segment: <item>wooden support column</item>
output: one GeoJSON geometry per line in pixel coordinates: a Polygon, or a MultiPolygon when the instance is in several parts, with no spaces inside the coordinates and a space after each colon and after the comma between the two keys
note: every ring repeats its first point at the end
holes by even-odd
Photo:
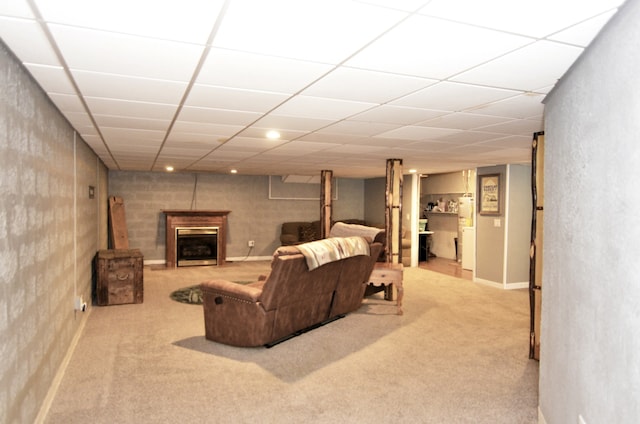
{"type": "Polygon", "coordinates": [[[544,132],[536,132],[532,142],[532,175],[531,179],[532,189],[532,216],[530,258],[530,279],[529,283],[530,305],[530,358],[540,360],[540,345],[541,329],[540,322],[541,314],[542,276],[543,252],[542,253],[543,234],[544,190],[544,132]]]}
{"type": "Polygon", "coordinates": [[[386,262],[398,264],[402,262],[402,190],[403,182],[402,159],[388,159],[386,168],[385,215],[385,224],[387,243],[387,253],[386,262]]]}
{"type": "Polygon", "coordinates": [[[328,237],[331,228],[332,214],[332,188],[333,172],[330,170],[321,170],[321,195],[320,199],[321,203],[320,218],[320,235],[323,239],[328,237]]]}

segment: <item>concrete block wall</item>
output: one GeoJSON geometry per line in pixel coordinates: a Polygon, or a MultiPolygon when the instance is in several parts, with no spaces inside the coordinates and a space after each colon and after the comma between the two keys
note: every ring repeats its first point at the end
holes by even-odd
{"type": "MultiPolygon", "coordinates": [[[[181,173],[162,173],[119,171],[110,171],[109,176],[109,195],[123,197],[130,247],[141,249],[147,264],[165,261],[165,216],[161,211],[165,209],[203,209],[232,211],[228,217],[227,258],[270,257],[279,245],[280,228],[284,221],[318,220],[320,216],[320,200],[269,199],[269,176],[259,176],[181,173]],[[247,245],[248,240],[255,240],[255,246],[250,253],[247,245]]],[[[364,219],[364,181],[360,179],[338,179],[338,199],[333,202],[333,218],[338,219],[354,218],[364,219]]],[[[318,197],[320,188],[318,184],[318,197]]]]}
{"type": "Polygon", "coordinates": [[[0,338],[0,423],[25,423],[34,421],[42,407],[58,370],[80,326],[82,315],[75,314],[73,300],[80,293],[88,300],[91,290],[91,261],[101,242],[98,233],[106,230],[99,215],[99,195],[106,201],[106,170],[93,153],[74,133],[72,128],[6,47],[0,43],[0,198],[0,338]],[[88,185],[96,186],[96,199],[88,199],[88,185]]]}

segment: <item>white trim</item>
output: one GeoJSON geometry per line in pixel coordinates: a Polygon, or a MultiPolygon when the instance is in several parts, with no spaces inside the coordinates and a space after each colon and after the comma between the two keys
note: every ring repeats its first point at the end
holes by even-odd
{"type": "Polygon", "coordinates": [[[75,311],[76,316],[79,312],[81,315],[81,321],[65,355],[54,377],[36,417],[34,421],[35,424],[39,424],[44,423],[55,398],[60,385],[82,334],[89,316],[92,312],[92,308],[88,308],[86,312],[75,311]]]}
{"type": "Polygon", "coordinates": [[[504,207],[503,222],[504,220],[503,231],[504,242],[503,251],[503,261],[502,280],[503,288],[507,288],[508,263],[509,241],[509,218],[509,190],[510,170],[510,166],[511,165],[507,164],[505,172],[504,196],[503,197],[504,207]]]}
{"type": "Polygon", "coordinates": [[[529,287],[529,283],[527,282],[517,282],[513,283],[510,283],[506,284],[505,288],[506,290],[521,289],[528,289],[529,287]]]}
{"type": "Polygon", "coordinates": [[[547,423],[545,419],[541,409],[539,405],[538,406],[538,424],[547,424],[547,423]]]}
{"type": "Polygon", "coordinates": [[[273,259],[273,256],[252,256],[248,257],[232,257],[226,258],[226,261],[233,262],[239,262],[260,261],[269,261],[273,259]]]}
{"type": "Polygon", "coordinates": [[[419,194],[420,186],[420,176],[416,173],[410,174],[412,177],[411,203],[410,218],[409,216],[411,233],[410,266],[415,267],[419,265],[419,237],[418,230],[420,203],[420,198],[419,194]]]}
{"type": "MultiPolygon", "coordinates": [[[[273,259],[273,256],[269,255],[270,256],[261,256],[239,257],[227,257],[224,261],[231,262],[236,262],[265,261],[269,261],[273,259]]],[[[157,265],[165,265],[167,260],[161,259],[154,259],[156,260],[150,259],[152,260],[144,260],[144,266],[157,265]]],[[[216,265],[211,265],[214,266],[216,265]]]]}
{"type": "Polygon", "coordinates": [[[529,288],[529,282],[522,282],[506,284],[503,284],[499,282],[482,279],[477,278],[476,279],[474,275],[473,282],[500,289],[505,290],[511,290],[518,289],[529,288]]]}

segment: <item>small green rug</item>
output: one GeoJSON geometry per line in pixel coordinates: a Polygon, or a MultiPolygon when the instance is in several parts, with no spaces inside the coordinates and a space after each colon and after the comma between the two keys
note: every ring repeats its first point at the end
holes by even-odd
{"type": "MultiPolygon", "coordinates": [[[[175,301],[188,304],[201,305],[202,303],[202,292],[199,285],[195,285],[178,289],[170,294],[171,299],[175,301]]],[[[251,281],[233,281],[234,283],[241,284],[249,284],[251,281]]]]}

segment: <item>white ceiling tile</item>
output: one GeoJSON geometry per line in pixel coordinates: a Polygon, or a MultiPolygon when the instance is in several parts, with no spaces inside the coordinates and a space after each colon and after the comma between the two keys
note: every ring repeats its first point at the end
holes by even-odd
{"type": "Polygon", "coordinates": [[[284,104],[278,107],[273,113],[279,115],[293,116],[310,118],[331,119],[339,120],[361,112],[375,106],[373,103],[358,102],[341,100],[306,96],[295,96],[284,104]]]}
{"type": "Polygon", "coordinates": [[[413,16],[386,34],[346,62],[346,65],[355,67],[437,79],[444,79],[531,42],[531,39],[472,26],[421,16],[413,16]]]}
{"type": "Polygon", "coordinates": [[[49,93],[53,93],[74,95],[76,94],[75,90],[63,68],[58,66],[27,64],[25,66],[43,89],[45,91],[49,93]]]}
{"type": "MultiPolygon", "coordinates": [[[[444,142],[448,144],[452,144],[465,145],[472,144],[504,137],[504,134],[498,133],[489,132],[481,131],[463,131],[458,133],[442,137],[439,141],[444,142]]],[[[529,137],[530,142],[532,137],[529,137]]]]}
{"type": "Polygon", "coordinates": [[[216,134],[207,134],[187,132],[177,131],[172,131],[167,138],[167,143],[182,143],[205,144],[213,148],[222,143],[228,140],[228,136],[223,136],[216,134]]]}
{"type": "Polygon", "coordinates": [[[493,147],[508,148],[513,148],[526,149],[530,151],[532,147],[532,136],[518,136],[512,135],[504,137],[491,139],[481,143],[481,144],[493,147]]]}
{"type": "Polygon", "coordinates": [[[377,103],[382,104],[420,89],[436,83],[436,80],[398,75],[386,73],[344,67],[340,67],[335,70],[302,92],[302,95],[377,103]]]}
{"type": "Polygon", "coordinates": [[[479,127],[504,122],[511,119],[509,118],[466,113],[451,113],[449,114],[421,122],[416,125],[423,126],[446,128],[451,128],[463,130],[470,130],[479,127]]]}
{"type": "Polygon", "coordinates": [[[460,111],[517,95],[519,92],[510,90],[500,89],[447,82],[441,82],[392,102],[393,105],[432,109],[436,109],[452,111],[460,111]]]}
{"type": "Polygon", "coordinates": [[[372,139],[369,137],[365,137],[357,135],[347,135],[343,134],[338,137],[334,134],[317,132],[313,132],[304,136],[296,141],[315,142],[331,144],[360,143],[365,142],[372,139]]]}
{"type": "Polygon", "coordinates": [[[84,97],[93,114],[100,114],[104,115],[129,117],[134,116],[141,118],[168,120],[172,119],[176,109],[175,105],[133,101],[114,99],[99,98],[93,97],[84,97]]]}
{"type": "Polygon", "coordinates": [[[389,138],[394,139],[417,140],[432,140],[459,132],[460,130],[445,128],[434,128],[418,126],[406,126],[379,134],[373,138],[389,138]]]}
{"type": "Polygon", "coordinates": [[[146,119],[142,118],[104,115],[93,115],[96,122],[100,127],[125,128],[147,130],[166,131],[169,126],[170,120],[146,119]]]}
{"type": "MultiPolygon", "coordinates": [[[[258,126],[252,126],[242,131],[239,135],[239,137],[253,138],[258,139],[268,139],[267,132],[273,128],[262,128],[258,126]]],[[[295,130],[278,128],[277,130],[280,134],[280,138],[273,141],[280,141],[278,142],[288,141],[299,137],[307,133],[306,131],[297,131],[295,130]]]]}
{"type": "Polygon", "coordinates": [[[492,115],[499,117],[504,117],[522,119],[537,117],[542,117],[544,110],[543,100],[545,96],[541,94],[533,93],[525,93],[518,96],[498,101],[469,110],[471,114],[492,115]]]}
{"type": "MultiPolygon", "coordinates": [[[[304,141],[295,141],[278,146],[272,151],[275,155],[283,154],[289,156],[293,155],[294,156],[303,154],[316,152],[324,150],[331,148],[335,146],[335,144],[329,143],[324,143],[304,141]]],[[[267,155],[272,152],[269,152],[267,155]]]]}
{"type": "Polygon", "coordinates": [[[66,113],[70,112],[85,113],[85,110],[83,105],[79,98],[75,95],[54,93],[49,93],[48,95],[61,112],[66,113]]]}
{"type": "Polygon", "coordinates": [[[309,131],[314,131],[331,124],[334,120],[288,116],[278,115],[272,113],[265,116],[255,123],[254,126],[265,129],[279,129],[286,130],[309,131]]]}
{"type": "Polygon", "coordinates": [[[243,111],[220,109],[193,107],[184,106],[181,110],[178,118],[180,121],[214,123],[232,125],[240,125],[245,126],[259,119],[263,115],[260,113],[243,111]]]}
{"type": "Polygon", "coordinates": [[[13,52],[22,62],[55,66],[60,66],[60,63],[45,34],[38,23],[32,20],[2,17],[0,15],[0,39],[10,47],[13,52]]]}
{"type": "Polygon", "coordinates": [[[155,130],[145,130],[126,128],[100,127],[100,129],[109,146],[116,145],[124,146],[130,148],[135,151],[136,150],[143,146],[154,146],[159,147],[164,137],[164,132],[155,130]]]}
{"type": "Polygon", "coordinates": [[[486,126],[478,129],[483,131],[499,133],[520,135],[533,136],[533,133],[544,130],[544,126],[542,120],[515,120],[504,123],[486,126]]]}
{"type": "Polygon", "coordinates": [[[74,70],[79,70],[173,81],[189,81],[192,77],[196,66],[203,52],[203,47],[198,45],[152,39],[128,35],[104,32],[80,28],[57,25],[50,25],[51,30],[60,49],[64,56],[69,67],[74,70]],[[114,52],[117,52],[118,60],[114,60],[114,52]]]}
{"type": "Polygon", "coordinates": [[[25,0],[5,0],[0,3],[0,15],[14,17],[20,17],[25,18],[36,19],[35,18],[27,1],[25,0]]]}
{"type": "Polygon", "coordinates": [[[372,136],[378,134],[387,132],[400,127],[398,124],[393,124],[370,122],[363,122],[347,120],[345,121],[341,121],[317,131],[318,133],[333,134],[339,134],[341,135],[346,134],[360,136],[372,136]]]}
{"type": "Polygon", "coordinates": [[[586,21],[554,34],[548,37],[550,40],[562,42],[584,47],[587,47],[599,32],[615,13],[617,11],[613,10],[595,17],[586,21]]]}
{"type": "Polygon", "coordinates": [[[535,91],[537,88],[555,84],[582,52],[583,48],[542,40],[456,76],[451,80],[469,83],[526,91],[535,91]],[[527,71],[532,68],[536,71],[534,72],[527,71]]]}
{"type": "Polygon", "coordinates": [[[286,143],[288,141],[282,140],[267,140],[263,138],[245,137],[236,137],[223,144],[223,151],[228,149],[233,150],[254,151],[256,154],[262,151],[271,149],[279,145],[286,143]]]}
{"type": "Polygon", "coordinates": [[[211,49],[199,74],[198,81],[201,84],[253,90],[278,92],[291,94],[296,93],[332,69],[332,65],[240,52],[214,48],[211,49]]]}
{"type": "Polygon", "coordinates": [[[552,34],[569,26],[620,5],[624,0],[601,0],[595,1],[573,0],[539,0],[533,1],[489,0],[482,1],[470,0],[432,0],[420,13],[466,23],[539,38],[552,34]]]}
{"type": "Polygon", "coordinates": [[[159,2],[155,0],[110,0],[106,2],[94,2],[83,0],[35,0],[37,5],[44,19],[53,22],[71,25],[76,25],[80,23],[85,27],[90,27],[106,31],[194,43],[205,43],[212,29],[223,4],[223,0],[182,0],[178,2],[159,2]]]}
{"type": "Polygon", "coordinates": [[[177,104],[181,101],[187,86],[185,82],[164,81],[149,79],[91,72],[77,71],[73,71],[72,74],[83,96],[92,97],[107,98],[130,101],[153,103],[177,104]]]}
{"type": "Polygon", "coordinates": [[[429,110],[429,109],[398,106],[384,104],[366,111],[349,118],[349,120],[365,122],[377,122],[404,125],[410,125],[422,121],[440,116],[447,113],[446,111],[429,110]]]}
{"type": "Polygon", "coordinates": [[[183,121],[176,121],[172,129],[172,132],[184,133],[207,134],[223,137],[229,137],[241,131],[245,127],[237,125],[226,125],[214,123],[199,123],[183,121]]]}
{"type": "Polygon", "coordinates": [[[267,112],[285,100],[289,96],[279,93],[234,89],[229,88],[200,85],[196,84],[192,88],[185,105],[198,107],[224,109],[253,112],[267,112]]]}
{"type": "Polygon", "coordinates": [[[366,3],[388,8],[410,12],[413,12],[420,9],[423,5],[429,2],[429,0],[361,0],[362,3],[366,3]]]}
{"type": "Polygon", "coordinates": [[[356,2],[336,0],[326,0],[310,2],[302,2],[295,0],[274,0],[268,1],[239,0],[231,2],[214,42],[215,46],[242,51],[262,53],[269,55],[336,64],[341,62],[368,43],[373,38],[406,16],[407,14],[356,2]]]}

